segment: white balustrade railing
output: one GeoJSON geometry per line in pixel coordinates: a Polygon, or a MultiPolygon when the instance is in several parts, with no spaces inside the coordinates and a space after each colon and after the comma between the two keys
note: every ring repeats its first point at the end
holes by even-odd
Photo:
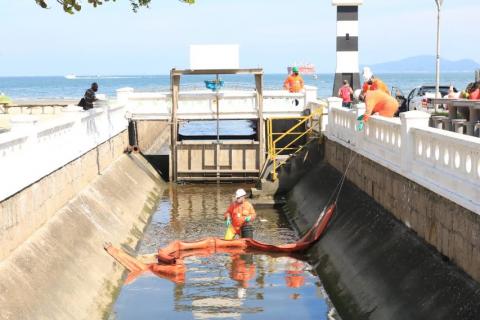
{"type": "Polygon", "coordinates": [[[464,199],[474,205],[480,203],[480,139],[442,130],[430,128],[413,128],[412,133],[414,144],[414,153],[412,165],[412,174],[429,182],[431,188],[436,190],[442,187],[447,187],[457,199],[464,199]]]}
{"type": "Polygon", "coordinates": [[[12,118],[12,127],[10,131],[0,134],[0,175],[2,181],[0,185],[0,201],[14,194],[93,149],[97,146],[125,130],[128,125],[125,115],[126,109],[121,105],[108,105],[104,103],[93,109],[85,111],[78,107],[67,107],[62,113],[51,120],[38,122],[35,116],[20,116],[12,118]]]}
{"type": "Polygon", "coordinates": [[[326,134],[329,139],[337,142],[370,159],[449,199],[466,208],[480,214],[480,139],[469,136],[428,127],[430,114],[417,111],[402,113],[400,118],[386,118],[378,116],[372,116],[367,122],[363,130],[358,130],[356,118],[365,112],[363,105],[353,109],[341,108],[341,102],[336,98],[329,98],[329,121],[326,134]]]}
{"type": "MultiPolygon", "coordinates": [[[[148,118],[163,119],[167,120],[171,118],[171,92],[136,92],[131,88],[117,89],[117,101],[127,105],[130,117],[136,119],[148,118]]],[[[263,97],[263,108],[265,116],[297,116],[302,114],[308,103],[317,99],[317,87],[306,86],[304,92],[298,93],[290,93],[284,90],[265,90],[263,97]]],[[[217,113],[216,93],[206,90],[197,90],[195,91],[180,91],[179,96],[179,101],[177,113],[177,119],[216,119],[217,113]]],[[[219,99],[219,113],[222,119],[235,118],[256,118],[258,114],[258,104],[256,90],[221,90],[218,95],[219,99]]]]}

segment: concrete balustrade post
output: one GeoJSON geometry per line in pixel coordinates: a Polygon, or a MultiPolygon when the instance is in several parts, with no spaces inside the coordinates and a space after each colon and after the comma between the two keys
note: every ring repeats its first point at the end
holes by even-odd
{"type": "Polygon", "coordinates": [[[329,123],[334,124],[333,118],[334,112],[332,112],[330,111],[334,108],[340,108],[342,105],[342,99],[335,97],[331,97],[327,98],[328,105],[329,123]]]}
{"type": "Polygon", "coordinates": [[[306,85],[304,91],[305,89],[305,101],[304,108],[307,108],[308,104],[317,100],[317,88],[313,86],[310,86],[306,85]]]}
{"type": "Polygon", "coordinates": [[[328,107],[328,122],[327,129],[326,129],[330,134],[335,135],[335,133],[337,129],[337,125],[336,125],[334,120],[335,114],[334,108],[340,108],[342,105],[342,99],[341,99],[337,97],[329,97],[328,99],[327,97],[328,107]]]}
{"type": "Polygon", "coordinates": [[[401,144],[400,148],[401,160],[401,167],[403,172],[410,172],[412,167],[412,161],[414,160],[415,152],[415,141],[414,137],[410,131],[414,128],[429,128],[430,114],[425,112],[419,111],[408,111],[400,114],[401,124],[401,144]]]}

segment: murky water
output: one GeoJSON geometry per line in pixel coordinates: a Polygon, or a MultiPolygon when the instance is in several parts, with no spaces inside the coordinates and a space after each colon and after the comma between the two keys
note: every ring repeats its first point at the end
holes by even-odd
{"type": "MultiPolygon", "coordinates": [[[[318,278],[307,263],[302,261],[302,257],[276,257],[267,255],[243,254],[216,254],[204,257],[190,257],[185,259],[186,270],[185,283],[177,284],[150,274],[145,274],[122,288],[109,319],[287,319],[293,317],[300,319],[330,319],[335,313],[318,278]]],[[[238,185],[172,185],[168,193],[163,197],[141,242],[138,254],[148,254],[176,239],[187,240],[195,240],[210,236],[222,237],[224,232],[223,214],[232,199],[233,194],[238,185]]],[[[255,239],[274,244],[288,243],[296,240],[295,232],[290,229],[288,223],[277,210],[257,208],[257,218],[254,224],[255,230],[255,239]]]]}

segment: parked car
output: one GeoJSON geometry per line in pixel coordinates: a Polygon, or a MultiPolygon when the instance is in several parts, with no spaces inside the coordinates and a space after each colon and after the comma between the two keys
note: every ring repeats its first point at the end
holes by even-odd
{"type": "MultiPolygon", "coordinates": [[[[427,86],[420,86],[413,89],[406,98],[406,110],[417,110],[424,111],[428,112],[429,110],[433,109],[433,106],[428,104],[428,98],[435,98],[436,87],[431,85],[427,86]]],[[[442,98],[447,95],[449,90],[449,86],[440,86],[439,91],[442,98]]],[[[455,88],[453,88],[455,93],[459,91],[455,88]]]]}

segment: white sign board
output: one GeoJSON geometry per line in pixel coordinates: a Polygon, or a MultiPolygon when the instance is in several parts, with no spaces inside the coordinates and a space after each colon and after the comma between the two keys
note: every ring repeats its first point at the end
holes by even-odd
{"type": "Polygon", "coordinates": [[[195,70],[220,69],[239,69],[239,45],[190,45],[190,69],[195,70]]]}

